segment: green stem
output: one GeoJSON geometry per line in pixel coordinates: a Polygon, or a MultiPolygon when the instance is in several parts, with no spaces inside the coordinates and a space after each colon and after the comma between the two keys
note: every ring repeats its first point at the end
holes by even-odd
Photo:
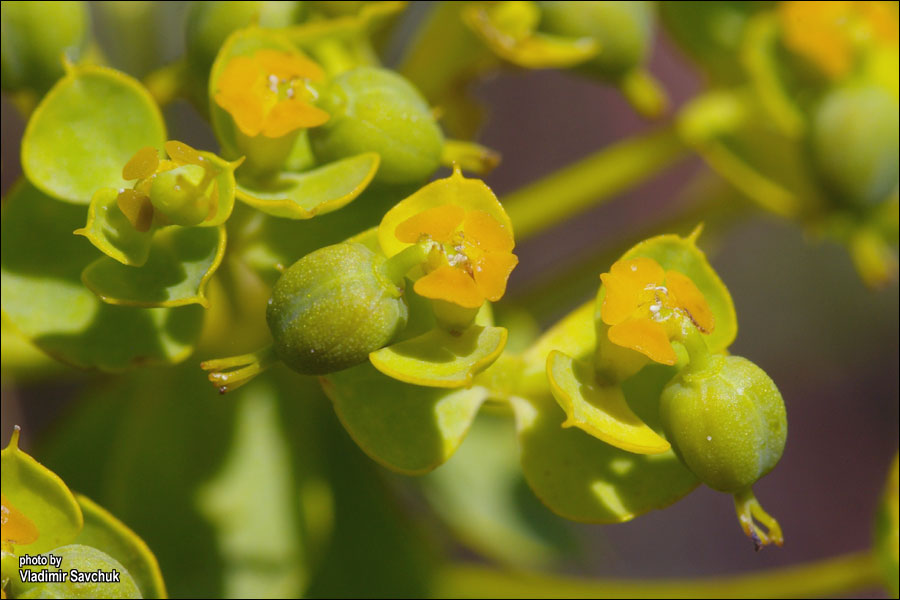
{"type": "Polygon", "coordinates": [[[667,127],[614,144],[580,161],[510,194],[503,199],[504,206],[512,221],[518,243],[593,206],[612,199],[619,193],[643,181],[686,155],[688,149],[681,140],[674,126],[667,127]]]}
{"type": "Polygon", "coordinates": [[[414,268],[425,263],[428,257],[428,248],[426,243],[418,243],[410,246],[385,261],[380,267],[380,272],[395,285],[401,288],[404,287],[404,283],[407,273],[414,268]]]}
{"type": "Polygon", "coordinates": [[[695,579],[641,580],[613,579],[589,579],[524,572],[506,571],[481,566],[455,565],[443,569],[437,576],[436,584],[432,591],[433,597],[480,598],[520,598],[543,597],[576,598],[761,598],[797,598],[831,596],[856,591],[862,588],[880,585],[880,572],[874,555],[869,552],[861,552],[792,567],[768,570],[756,574],[695,579]]]}

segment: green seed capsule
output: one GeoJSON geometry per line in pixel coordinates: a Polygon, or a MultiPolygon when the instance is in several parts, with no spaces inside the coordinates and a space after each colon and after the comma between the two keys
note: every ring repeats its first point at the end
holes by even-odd
{"type": "Polygon", "coordinates": [[[212,178],[208,176],[207,170],[200,166],[188,164],[158,173],[154,178],[150,190],[150,199],[154,209],[166,216],[172,223],[184,226],[194,226],[204,221],[210,215],[210,208],[213,204],[212,192],[214,187],[212,178]]]}
{"type": "Polygon", "coordinates": [[[324,374],[344,369],[364,362],[370,353],[388,344],[407,325],[408,309],[402,297],[403,290],[383,275],[380,268],[385,260],[361,244],[343,243],[322,248],[307,255],[285,271],[276,283],[267,310],[267,321],[274,339],[274,350],[280,360],[298,372],[306,374],[324,374]]]}
{"type": "Polygon", "coordinates": [[[774,383],[763,370],[747,359],[737,356],[715,356],[700,370],[685,369],[667,385],[661,396],[660,413],[667,437],[677,455],[699,479],[710,487],[723,492],[736,493],[746,490],[774,467],[782,455],[787,433],[786,413],[782,397],[774,383]]]}
{"type": "Polygon", "coordinates": [[[595,1],[587,2],[565,1],[540,2],[542,16],[539,29],[555,34],[570,37],[592,37],[600,43],[601,51],[585,68],[601,77],[615,79],[643,63],[649,54],[653,30],[653,10],[648,2],[595,1]]]}
{"type": "MultiPolygon", "coordinates": [[[[55,549],[48,553],[62,560],[58,571],[68,575],[66,582],[32,583],[24,582],[18,584],[18,574],[10,580],[15,586],[14,598],[142,598],[141,592],[132,577],[122,564],[103,552],[90,546],[73,544],[55,549]],[[90,581],[91,578],[103,577],[103,581],[90,581]],[[78,574],[73,574],[73,570],[77,570],[78,574]],[[19,588],[24,591],[16,593],[19,588]],[[86,576],[86,580],[78,581],[86,576]]],[[[49,566],[29,567],[35,574],[45,569],[51,572],[58,570],[49,566]]]]}
{"type": "Polygon", "coordinates": [[[439,166],[443,144],[443,136],[425,99],[406,79],[388,70],[361,66],[339,75],[324,92],[318,106],[331,115],[330,121],[309,131],[314,153],[321,162],[328,162],[366,152],[377,152],[382,159],[375,179],[387,183],[409,183],[422,181],[430,177],[439,166]]]}
{"type": "Polygon", "coordinates": [[[856,206],[872,206],[885,200],[898,185],[898,102],[890,93],[879,86],[869,85],[838,88],[828,92],[813,115],[812,146],[814,162],[821,177],[839,201],[856,206]]]}

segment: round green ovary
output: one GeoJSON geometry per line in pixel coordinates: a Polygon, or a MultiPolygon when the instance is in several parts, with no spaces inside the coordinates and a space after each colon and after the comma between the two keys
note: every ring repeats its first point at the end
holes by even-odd
{"type": "Polygon", "coordinates": [[[838,200],[851,205],[868,206],[885,201],[898,182],[898,101],[882,88],[873,85],[835,89],[826,95],[813,116],[812,147],[815,164],[821,177],[838,200]]]}
{"type": "Polygon", "coordinates": [[[284,272],[275,285],[267,310],[267,321],[274,339],[274,347],[279,359],[298,372],[309,374],[324,374],[344,369],[366,361],[369,353],[388,344],[407,322],[407,308],[402,298],[402,291],[382,277],[376,270],[382,260],[362,244],[346,243],[325,247],[305,256],[284,272]]]}
{"type": "Polygon", "coordinates": [[[322,126],[310,130],[313,151],[320,162],[327,162],[366,152],[376,151],[381,157],[381,165],[375,177],[379,181],[390,183],[420,182],[429,177],[438,168],[443,144],[443,136],[428,105],[416,89],[402,77],[386,70],[367,67],[361,67],[341,74],[324,93],[319,106],[331,115],[331,119],[322,126]]]}
{"type": "Polygon", "coordinates": [[[641,64],[649,53],[653,24],[651,8],[647,2],[555,2],[540,2],[542,17],[539,29],[554,34],[573,37],[591,37],[598,41],[601,48],[599,54],[588,63],[588,69],[603,77],[617,77],[641,64]]]}
{"type": "MultiPolygon", "coordinates": [[[[22,583],[22,592],[15,595],[16,598],[139,598],[143,597],[132,577],[122,564],[98,549],[88,546],[75,544],[54,549],[49,553],[61,560],[59,571],[70,573],[74,568],[83,573],[93,573],[99,571],[106,573],[118,572],[119,582],[72,582],[70,576],[66,582],[57,582],[32,584],[22,583]]],[[[39,571],[43,569],[58,570],[47,567],[33,567],[32,570],[39,571]]],[[[12,581],[16,581],[19,577],[15,577],[12,581]]]]}
{"type": "Polygon", "coordinates": [[[210,213],[210,194],[212,190],[212,180],[205,180],[206,172],[204,168],[196,165],[185,165],[157,174],[154,178],[150,192],[150,199],[155,209],[159,211],[175,224],[185,226],[194,226],[204,221],[210,213]]]}
{"type": "Polygon", "coordinates": [[[667,385],[661,397],[660,412],[666,434],[678,457],[708,486],[719,491],[735,493],[746,489],[775,466],[782,455],[787,431],[786,414],[782,398],[774,383],[761,369],[746,359],[736,356],[726,356],[714,361],[715,367],[696,373],[682,372],[667,385]]]}

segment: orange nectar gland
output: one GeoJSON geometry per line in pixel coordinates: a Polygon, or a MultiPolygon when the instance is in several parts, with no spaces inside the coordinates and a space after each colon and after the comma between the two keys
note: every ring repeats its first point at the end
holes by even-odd
{"type": "Polygon", "coordinates": [[[231,116],[242,133],[250,137],[261,135],[270,138],[282,137],[298,129],[319,126],[329,120],[330,114],[310,104],[319,95],[309,83],[324,80],[324,73],[320,66],[300,53],[292,53],[263,48],[250,56],[235,56],[227,65],[218,82],[218,89],[214,96],[215,102],[231,116]]]}
{"type": "Polygon", "coordinates": [[[33,522],[10,503],[4,495],[0,494],[0,500],[2,500],[2,507],[0,507],[0,536],[4,550],[6,550],[8,545],[25,545],[30,544],[37,540],[39,536],[39,532],[33,522]]]}
{"type": "Polygon", "coordinates": [[[684,327],[694,327],[705,335],[713,331],[715,324],[714,316],[701,292],[689,278],[676,271],[666,271],[653,259],[641,257],[627,260],[621,260],[612,265],[610,272],[600,275],[607,292],[601,308],[601,320],[610,327],[608,334],[609,340],[616,345],[636,350],[658,363],[673,365],[677,362],[677,357],[669,338],[682,338],[685,334],[684,327]]]}
{"type": "Polygon", "coordinates": [[[156,149],[148,146],[141,149],[130,159],[123,169],[122,176],[124,180],[137,180],[133,188],[120,190],[117,199],[118,207],[137,231],[146,232],[151,228],[155,216],[158,223],[166,224],[170,222],[184,225],[195,224],[215,217],[218,207],[218,186],[215,178],[219,171],[196,150],[181,142],[172,140],[165,143],[165,149],[171,160],[160,160],[156,149]],[[189,211],[185,206],[175,207],[157,206],[156,212],[150,195],[158,175],[186,166],[193,166],[193,173],[177,174],[173,182],[175,187],[185,196],[184,202],[192,204],[189,211]],[[189,222],[181,222],[185,212],[196,214],[188,216],[189,222]]]}
{"type": "Polygon", "coordinates": [[[400,242],[426,245],[428,254],[423,269],[426,274],[415,282],[414,289],[418,295],[431,299],[447,301],[466,308],[479,308],[485,300],[497,301],[504,295],[508,278],[519,260],[511,251],[515,247],[511,232],[487,212],[480,210],[468,210],[457,204],[446,204],[425,210],[400,223],[393,233],[400,242]]]}

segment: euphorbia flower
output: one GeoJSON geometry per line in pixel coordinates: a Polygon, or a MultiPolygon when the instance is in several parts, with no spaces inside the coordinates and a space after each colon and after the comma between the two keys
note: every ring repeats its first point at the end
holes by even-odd
{"type": "Polygon", "coordinates": [[[149,231],[156,214],[157,221],[169,221],[185,225],[192,225],[211,220],[216,217],[218,210],[218,184],[216,180],[219,170],[197,151],[182,142],[171,140],[164,145],[170,160],[160,160],[156,148],[146,147],[138,151],[123,168],[122,177],[126,180],[137,180],[133,189],[124,189],[119,192],[117,203],[121,211],[138,231],[149,231]],[[151,201],[151,193],[155,180],[159,175],[187,165],[194,167],[196,172],[177,173],[172,186],[175,192],[171,196],[179,205],[165,206],[155,206],[151,201]],[[189,178],[193,173],[196,181],[189,178]],[[182,223],[178,223],[183,219],[188,219],[182,223]]]}
{"type": "Polygon", "coordinates": [[[679,329],[687,323],[695,327],[704,335],[712,332],[715,325],[715,318],[703,295],[690,278],[674,270],[665,271],[654,259],[640,257],[635,259],[621,260],[612,265],[610,272],[600,275],[607,292],[601,307],[601,320],[610,327],[608,334],[609,340],[617,345],[635,350],[662,364],[675,365],[677,357],[670,341],[671,325],[676,325],[679,329]]]}
{"type": "Polygon", "coordinates": [[[330,118],[328,113],[312,105],[310,101],[315,99],[317,93],[307,83],[324,80],[324,72],[318,64],[301,54],[262,48],[250,56],[236,56],[228,62],[219,80],[214,98],[216,103],[231,115],[241,132],[250,137],[261,135],[271,138],[281,137],[301,128],[315,127],[324,123],[330,118]]]}
{"type": "Polygon", "coordinates": [[[457,168],[451,177],[433,182],[400,203],[385,216],[379,231],[383,248],[390,256],[413,244],[424,244],[428,251],[427,261],[422,266],[423,275],[415,282],[414,291],[425,298],[447,301],[466,308],[479,308],[485,300],[497,301],[504,295],[509,275],[519,261],[512,251],[515,245],[510,222],[501,205],[489,188],[482,181],[464,178],[457,168]]]}
{"type": "Polygon", "coordinates": [[[862,49],[875,46],[884,46],[896,48],[898,36],[898,24],[896,3],[863,1],[811,2],[792,1],[780,3],[779,12],[785,46],[815,64],[826,75],[833,79],[839,79],[849,74],[862,49]]]}

